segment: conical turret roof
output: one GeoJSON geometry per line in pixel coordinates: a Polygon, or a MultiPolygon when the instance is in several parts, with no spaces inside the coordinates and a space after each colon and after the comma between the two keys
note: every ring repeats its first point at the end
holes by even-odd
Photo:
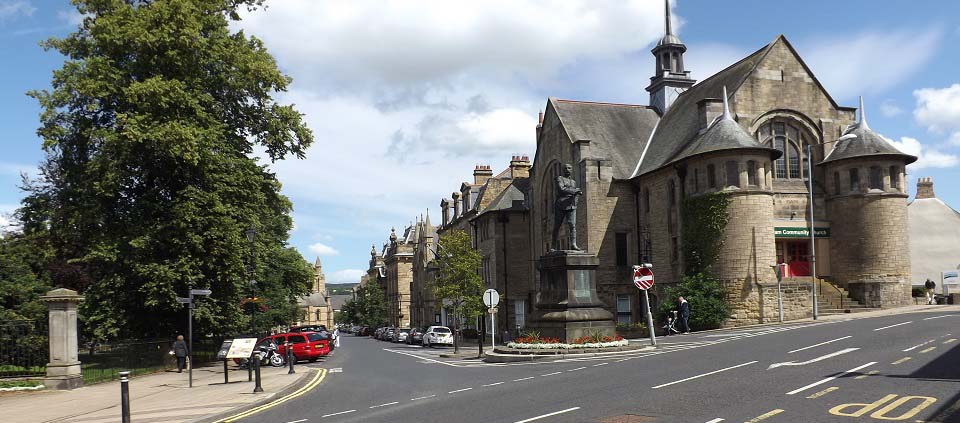
{"type": "Polygon", "coordinates": [[[909,164],[916,161],[917,157],[903,153],[894,147],[881,136],[869,128],[864,111],[862,96],[860,99],[859,118],[857,122],[846,129],[829,154],[818,165],[841,160],[878,156],[890,156],[902,158],[909,164]]]}

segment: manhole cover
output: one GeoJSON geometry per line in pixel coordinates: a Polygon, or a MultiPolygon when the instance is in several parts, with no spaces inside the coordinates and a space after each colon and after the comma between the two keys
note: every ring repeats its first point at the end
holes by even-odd
{"type": "Polygon", "coordinates": [[[600,423],[640,423],[655,422],[655,417],[630,414],[621,415],[608,417],[598,421],[600,423]]]}

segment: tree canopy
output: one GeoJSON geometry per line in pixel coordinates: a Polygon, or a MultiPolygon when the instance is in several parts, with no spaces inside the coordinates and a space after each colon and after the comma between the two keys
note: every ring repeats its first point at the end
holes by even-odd
{"type": "Polygon", "coordinates": [[[309,291],[310,265],[286,243],[292,226],[290,201],[280,193],[280,181],[254,157],[261,154],[273,161],[289,157],[302,158],[314,138],[293,105],[279,104],[273,97],[291,84],[259,39],[230,29],[230,20],[239,20],[238,7],[257,8],[263,0],[72,0],[84,18],[77,31],[61,39],[50,39],[41,44],[66,56],[65,64],[53,73],[51,88],[28,93],[42,106],[39,131],[45,154],[40,178],[23,186],[27,194],[18,213],[26,235],[43,239],[51,258],[47,266],[52,284],[80,290],[87,297],[80,310],[87,333],[96,338],[167,336],[181,329],[186,313],[175,297],[186,296],[188,283],[214,291],[212,297],[199,302],[195,314],[200,331],[223,333],[246,327],[248,317],[242,312],[241,301],[250,289],[245,268],[252,254],[258,295],[290,314],[292,297],[309,291]],[[252,252],[243,231],[250,226],[257,230],[252,252]]]}
{"type": "Polygon", "coordinates": [[[356,324],[371,327],[378,327],[384,325],[386,321],[386,306],[383,289],[374,282],[368,284],[359,286],[355,292],[354,298],[346,302],[341,310],[340,322],[356,324]]]}
{"type": "MultiPolygon", "coordinates": [[[[478,272],[481,266],[482,258],[479,252],[473,249],[470,236],[463,230],[452,230],[440,236],[438,243],[438,251],[436,262],[440,273],[432,285],[436,301],[440,303],[449,304],[448,308],[457,318],[458,326],[461,319],[475,317],[486,309],[482,302],[482,294],[485,288],[481,277],[478,272]]],[[[456,343],[455,348],[459,349],[456,343]]]]}

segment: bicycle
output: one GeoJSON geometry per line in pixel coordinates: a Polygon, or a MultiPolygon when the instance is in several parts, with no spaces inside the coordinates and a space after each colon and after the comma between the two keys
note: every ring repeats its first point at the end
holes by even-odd
{"type": "Polygon", "coordinates": [[[663,327],[666,333],[665,337],[666,336],[670,336],[671,333],[676,334],[680,334],[680,332],[676,329],[675,325],[678,320],[677,314],[679,312],[675,310],[667,313],[667,323],[663,327]]]}

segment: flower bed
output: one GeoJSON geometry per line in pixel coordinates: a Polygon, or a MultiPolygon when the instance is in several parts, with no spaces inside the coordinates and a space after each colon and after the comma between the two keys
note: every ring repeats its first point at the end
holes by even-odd
{"type": "Polygon", "coordinates": [[[576,339],[569,343],[562,343],[558,338],[544,338],[528,336],[518,338],[513,341],[506,344],[507,348],[524,349],[578,349],[597,348],[620,347],[626,346],[630,343],[621,336],[617,335],[613,337],[607,336],[587,336],[576,339]]]}

